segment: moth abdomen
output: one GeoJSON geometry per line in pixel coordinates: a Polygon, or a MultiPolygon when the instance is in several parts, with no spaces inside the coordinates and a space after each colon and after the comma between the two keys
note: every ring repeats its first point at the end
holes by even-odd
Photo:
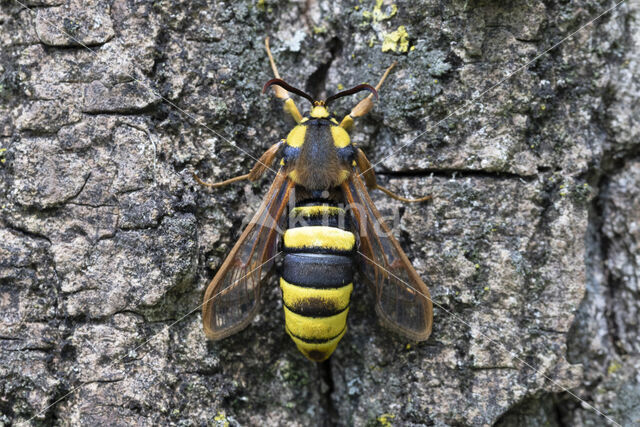
{"type": "MultiPolygon", "coordinates": [[[[355,236],[351,232],[339,227],[326,225],[307,225],[288,229],[284,236],[284,247],[285,255],[280,285],[283,296],[286,330],[302,353],[310,359],[319,362],[327,359],[333,352],[346,330],[346,323],[353,284],[353,252],[355,245],[355,236]]],[[[310,223],[317,224],[323,218],[329,223],[338,223],[336,217],[344,214],[344,210],[328,204],[296,207],[291,214],[299,214],[310,223]]]]}

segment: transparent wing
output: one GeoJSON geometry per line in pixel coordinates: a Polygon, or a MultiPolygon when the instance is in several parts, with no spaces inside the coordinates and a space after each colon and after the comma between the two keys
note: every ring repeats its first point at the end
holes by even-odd
{"type": "Polygon", "coordinates": [[[293,183],[279,171],[260,207],[244,231],[215,276],[209,284],[205,293],[202,312],[204,330],[208,338],[218,340],[234,334],[247,326],[257,313],[260,307],[260,295],[261,283],[273,266],[277,248],[277,236],[282,230],[282,223],[286,217],[283,213],[285,209],[293,183]]]}
{"type": "Polygon", "coordinates": [[[355,220],[358,239],[358,252],[360,272],[373,288],[376,296],[376,312],[384,325],[407,338],[418,341],[426,340],[431,333],[433,310],[429,289],[419,276],[375,207],[358,173],[354,172],[348,180],[342,184],[342,189],[355,220]]]}

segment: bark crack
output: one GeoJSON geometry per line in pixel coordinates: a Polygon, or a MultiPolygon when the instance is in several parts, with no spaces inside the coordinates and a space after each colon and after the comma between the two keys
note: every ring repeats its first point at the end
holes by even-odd
{"type": "Polygon", "coordinates": [[[326,44],[330,54],[329,60],[318,67],[308,78],[305,87],[306,91],[317,99],[323,99],[322,94],[324,90],[328,72],[333,62],[342,50],[343,43],[338,37],[334,37],[326,44]]]}
{"type": "Polygon", "coordinates": [[[537,175],[522,175],[508,172],[479,170],[463,169],[429,168],[423,169],[404,171],[384,171],[376,172],[376,175],[391,177],[439,177],[455,179],[456,178],[488,178],[506,180],[519,180],[527,182],[531,182],[539,178],[537,175]]]}
{"type": "Polygon", "coordinates": [[[322,405],[325,413],[325,417],[319,425],[323,427],[330,427],[338,425],[338,417],[339,415],[333,403],[333,395],[335,390],[335,386],[333,378],[332,362],[330,357],[328,360],[318,364],[319,373],[322,380],[327,388],[323,394],[321,389],[322,405]]]}

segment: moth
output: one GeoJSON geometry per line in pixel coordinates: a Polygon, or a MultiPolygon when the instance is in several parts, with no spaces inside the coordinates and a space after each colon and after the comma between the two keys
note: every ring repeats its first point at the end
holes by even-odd
{"type": "Polygon", "coordinates": [[[386,70],[376,87],[362,84],[320,100],[288,84],[280,77],[266,38],[265,47],[275,78],[264,84],[263,93],[272,87],[277,98],[283,100],[285,112],[297,123],[286,137],[272,146],[263,154],[249,173],[210,185],[193,175],[200,184],[216,187],[247,179],[255,182],[278,160],[277,173],[259,208],[206,289],[202,311],[203,326],[208,339],[219,340],[239,332],[248,325],[260,309],[261,287],[281,253],[283,257],[279,280],[282,292],[285,329],[302,354],[312,361],[320,362],[330,357],[345,334],[355,271],[367,282],[375,297],[375,309],[383,325],[411,340],[422,341],[428,338],[432,330],[433,312],[429,290],[386,225],[371,199],[368,190],[380,190],[392,198],[407,202],[422,202],[431,198],[406,199],[377,184],[375,173],[363,151],[352,143],[349,134],[356,119],[365,115],[372,109],[379,90],[395,63],[386,70]],[[361,92],[371,92],[340,120],[328,109],[334,100],[361,92]],[[311,103],[310,111],[302,115],[290,94],[298,95],[311,103]]]}

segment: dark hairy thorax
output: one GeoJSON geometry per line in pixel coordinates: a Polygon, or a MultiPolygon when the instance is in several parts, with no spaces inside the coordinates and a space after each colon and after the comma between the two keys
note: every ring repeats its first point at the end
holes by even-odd
{"type": "Polygon", "coordinates": [[[331,130],[332,123],[327,120],[319,119],[312,119],[307,123],[307,129],[304,142],[301,148],[300,155],[296,163],[296,169],[298,173],[299,181],[300,185],[311,190],[323,190],[338,186],[341,182],[342,171],[350,169],[350,165],[338,155],[338,151],[334,145],[331,130]]]}

